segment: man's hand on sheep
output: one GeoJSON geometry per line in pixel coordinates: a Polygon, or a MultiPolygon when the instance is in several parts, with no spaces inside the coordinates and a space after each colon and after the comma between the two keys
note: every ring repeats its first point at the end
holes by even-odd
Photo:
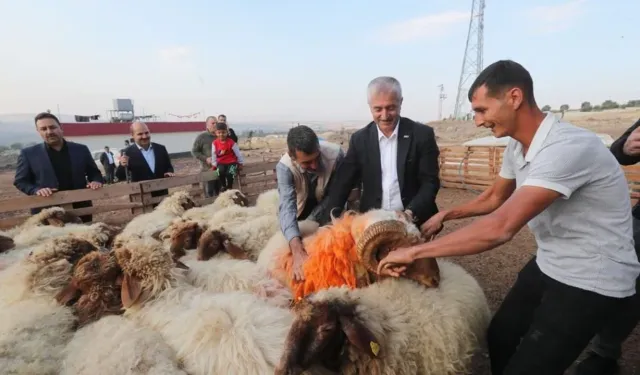
{"type": "Polygon", "coordinates": [[[441,211],[422,224],[420,228],[423,236],[428,239],[433,237],[439,233],[443,228],[443,223],[446,213],[445,211],[441,211]]]}
{"type": "Polygon", "coordinates": [[[94,190],[98,189],[102,187],[102,183],[93,181],[87,184],[87,188],[94,190]]]}
{"type": "Polygon", "coordinates": [[[44,197],[48,197],[52,195],[53,195],[53,193],[58,191],[58,189],[52,188],[42,188],[36,191],[36,195],[44,197]]]}
{"type": "Polygon", "coordinates": [[[164,177],[174,177],[175,175],[174,173],[168,172],[164,174],[164,177]]]}
{"type": "Polygon", "coordinates": [[[378,265],[377,272],[379,275],[386,276],[400,277],[404,274],[407,268],[415,259],[413,247],[405,247],[401,248],[398,248],[388,253],[388,255],[381,260],[378,265]]]}
{"type": "Polygon", "coordinates": [[[295,237],[290,241],[289,246],[292,253],[293,259],[292,272],[293,270],[293,279],[296,281],[304,281],[304,274],[303,267],[308,258],[308,254],[307,254],[301,239],[300,237],[295,237]]]}

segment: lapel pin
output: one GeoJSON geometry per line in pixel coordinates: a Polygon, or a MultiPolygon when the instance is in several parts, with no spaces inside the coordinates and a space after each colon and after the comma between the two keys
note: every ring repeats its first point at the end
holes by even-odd
{"type": "Polygon", "coordinates": [[[409,138],[409,135],[404,135],[403,138],[409,138]]]}

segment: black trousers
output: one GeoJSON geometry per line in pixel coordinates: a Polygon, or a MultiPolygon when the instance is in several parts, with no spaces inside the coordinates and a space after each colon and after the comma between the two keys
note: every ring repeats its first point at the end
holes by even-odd
{"type": "Polygon", "coordinates": [[[237,164],[218,164],[217,167],[219,175],[219,186],[216,187],[216,192],[218,195],[221,191],[225,191],[231,189],[232,189],[233,185],[234,177],[229,171],[232,166],[237,164]]]}
{"type": "MultiPolygon", "coordinates": [[[[621,355],[621,350],[622,344],[632,332],[640,320],[640,276],[636,281],[636,295],[632,297],[627,308],[620,311],[612,317],[594,339],[592,343],[591,350],[603,357],[617,360],[621,355]]],[[[640,260],[640,220],[633,218],[633,230],[636,254],[640,260]]]]}
{"type": "Polygon", "coordinates": [[[115,165],[113,164],[109,164],[107,165],[103,165],[105,170],[106,180],[107,184],[111,184],[114,182],[115,170],[115,165]]]}
{"type": "Polygon", "coordinates": [[[563,284],[543,274],[537,265],[535,256],[520,272],[515,283],[491,321],[487,337],[493,375],[562,375],[581,353],[595,334],[602,329],[608,319],[626,307],[631,298],[613,298],[563,284]]]}

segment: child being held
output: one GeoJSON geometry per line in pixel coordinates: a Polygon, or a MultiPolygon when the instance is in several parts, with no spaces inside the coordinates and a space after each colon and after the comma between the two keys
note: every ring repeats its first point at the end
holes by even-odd
{"type": "Polygon", "coordinates": [[[217,123],[215,132],[216,138],[212,144],[212,170],[218,170],[220,184],[219,185],[221,191],[215,192],[218,194],[232,188],[234,177],[233,169],[241,170],[244,160],[239,148],[238,144],[228,137],[228,129],[226,123],[217,123]]]}

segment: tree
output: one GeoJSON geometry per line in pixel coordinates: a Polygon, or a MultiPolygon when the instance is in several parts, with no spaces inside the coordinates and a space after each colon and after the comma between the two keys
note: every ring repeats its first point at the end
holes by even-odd
{"type": "Polygon", "coordinates": [[[589,112],[593,110],[593,108],[590,102],[586,101],[581,104],[580,112],[589,112]]]}
{"type": "Polygon", "coordinates": [[[541,110],[545,112],[551,111],[551,107],[550,105],[546,105],[544,106],[543,106],[541,110]]]}
{"type": "Polygon", "coordinates": [[[564,104],[560,106],[560,110],[563,112],[568,111],[570,107],[569,106],[568,104],[564,104]]]}
{"type": "Polygon", "coordinates": [[[14,150],[21,150],[23,147],[22,143],[14,143],[10,145],[10,148],[14,150]]]}
{"type": "Polygon", "coordinates": [[[619,104],[618,103],[611,100],[607,100],[602,103],[601,108],[604,110],[610,109],[614,109],[619,108],[619,104]]]}

